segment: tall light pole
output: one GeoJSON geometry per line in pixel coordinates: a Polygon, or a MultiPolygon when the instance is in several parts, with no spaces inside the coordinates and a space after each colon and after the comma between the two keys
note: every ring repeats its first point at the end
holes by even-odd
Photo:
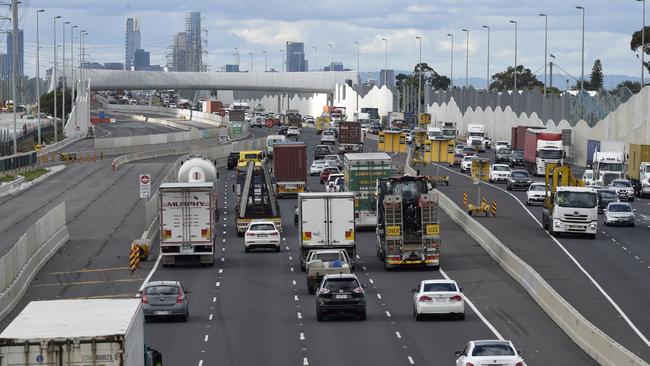
{"type": "Polygon", "coordinates": [[[332,53],[333,43],[331,42],[328,43],[329,51],[329,71],[332,71],[332,53]]]}
{"type": "Polygon", "coordinates": [[[489,91],[490,79],[490,27],[485,25],[481,26],[486,29],[487,29],[487,63],[486,82],[486,92],[489,91]]]}
{"type": "Polygon", "coordinates": [[[248,52],[248,53],[250,56],[250,71],[248,72],[253,72],[253,52],[248,52]]]}
{"type": "MultiPolygon", "coordinates": [[[[359,86],[360,82],[360,68],[359,70],[360,64],[360,45],[358,41],[353,42],[357,47],[357,83],[359,86]]],[[[359,112],[359,91],[356,91],[356,111],[359,112]]]]}
{"type": "Polygon", "coordinates": [[[17,118],[16,111],[18,106],[16,82],[18,59],[17,54],[18,50],[17,46],[18,42],[18,0],[12,0],[11,4],[12,16],[12,77],[12,98],[14,103],[13,110],[13,154],[17,154],[17,118]]]}
{"type": "Polygon", "coordinates": [[[65,102],[66,86],[66,82],[67,76],[65,70],[65,25],[70,23],[71,22],[67,21],[63,23],[62,28],[62,62],[63,84],[62,107],[62,126],[65,126],[65,115],[66,117],[65,108],[65,102]]]}
{"type": "Polygon", "coordinates": [[[265,66],[264,71],[266,72],[268,71],[267,66],[267,51],[264,50],[263,52],[265,60],[265,66]]]}
{"type": "Polygon", "coordinates": [[[469,85],[468,71],[469,47],[469,43],[470,31],[467,29],[462,29],[463,32],[466,32],[466,79],[465,86],[468,87],[469,85]]]}
{"type": "Polygon", "coordinates": [[[234,48],[235,52],[235,63],[238,67],[239,70],[239,51],[237,47],[234,48]]]}
{"type": "Polygon", "coordinates": [[[454,53],[454,35],[450,33],[448,33],[447,36],[451,38],[451,53],[450,72],[450,85],[453,89],[453,73],[454,53]]]}
{"type": "Polygon", "coordinates": [[[40,105],[40,59],[39,57],[40,53],[40,49],[39,26],[39,14],[46,11],[43,9],[38,9],[36,13],[36,30],[37,36],[36,59],[36,67],[37,81],[36,85],[37,103],[37,114],[38,144],[42,145],[40,112],[41,114],[40,105]]]}
{"type": "Polygon", "coordinates": [[[318,71],[318,67],[317,48],[316,46],[311,47],[313,48],[315,57],[315,71],[318,71]]]}
{"type": "Polygon", "coordinates": [[[646,5],[646,1],[644,0],[636,0],[643,3],[642,25],[641,38],[641,47],[642,51],[641,58],[641,86],[642,88],[644,84],[645,66],[645,60],[644,62],[645,56],[645,25],[646,5]]]}
{"type": "Polygon", "coordinates": [[[547,14],[541,13],[538,15],[545,18],[545,40],[544,45],[545,43],[544,50],[544,86],[543,90],[544,96],[546,96],[547,88],[548,76],[547,78],[548,56],[548,18],[547,14]]]}
{"type": "MultiPolygon", "coordinates": [[[[71,45],[70,46],[70,55],[71,77],[72,82],[71,89],[71,109],[73,104],[76,106],[75,92],[76,86],[74,70],[74,30],[79,26],[75,25],[71,27],[70,36],[71,45]]],[[[78,125],[77,120],[78,110],[74,116],[74,124],[76,128],[78,125]]]]}
{"type": "Polygon", "coordinates": [[[382,38],[382,39],[385,43],[385,59],[384,78],[384,86],[387,86],[387,77],[388,51],[388,41],[386,38],[382,38]]]}
{"type": "Polygon", "coordinates": [[[421,111],[421,102],[422,80],[421,76],[422,50],[422,40],[421,36],[416,36],[416,38],[419,42],[419,61],[417,69],[418,71],[418,99],[417,110],[418,116],[420,115],[421,111]]]}
{"type": "Polygon", "coordinates": [[[282,59],[281,72],[285,72],[286,70],[285,59],[285,55],[284,53],[285,51],[281,49],[280,51],[282,55],[282,59]]]}
{"type": "Polygon", "coordinates": [[[514,49],[515,50],[514,55],[514,72],[513,77],[514,81],[513,85],[513,96],[516,95],[517,91],[517,64],[518,42],[518,22],[514,20],[510,20],[509,22],[513,24],[514,24],[515,28],[514,49]]]}
{"type": "Polygon", "coordinates": [[[80,33],[80,43],[79,47],[80,51],[80,82],[82,87],[84,87],[85,83],[84,79],[84,75],[85,53],[84,44],[85,36],[88,34],[86,30],[81,30],[80,33]]]}
{"type": "Polygon", "coordinates": [[[57,110],[57,98],[58,84],[57,71],[56,73],[57,67],[57,54],[56,31],[56,20],[61,18],[61,16],[54,16],[54,33],[53,31],[54,41],[53,45],[54,51],[54,66],[52,70],[52,79],[54,82],[54,137],[55,143],[58,142],[58,133],[57,110]]]}
{"type": "Polygon", "coordinates": [[[584,90],[584,71],[585,41],[585,8],[582,6],[576,6],[576,10],[577,9],[582,11],[582,35],[581,68],[581,79],[580,88],[581,94],[584,90]]]}

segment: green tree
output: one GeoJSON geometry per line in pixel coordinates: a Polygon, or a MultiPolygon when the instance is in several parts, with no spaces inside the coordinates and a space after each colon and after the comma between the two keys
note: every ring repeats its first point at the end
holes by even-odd
{"type": "Polygon", "coordinates": [[[593,64],[591,76],[589,84],[589,90],[600,91],[603,87],[603,72],[601,60],[597,59],[593,64]]]}
{"type": "MultiPolygon", "coordinates": [[[[493,81],[490,85],[490,89],[500,91],[512,90],[514,87],[514,68],[509,66],[507,70],[494,74],[491,79],[493,81]]],[[[543,83],[537,79],[535,75],[533,75],[530,69],[526,68],[522,65],[517,65],[517,89],[528,89],[543,88],[543,83]]]]}
{"type": "MultiPolygon", "coordinates": [[[[50,115],[54,116],[54,92],[49,92],[41,95],[40,99],[41,105],[41,112],[50,115]]],[[[62,100],[63,96],[63,92],[60,90],[58,90],[57,95],[57,118],[62,118],[63,108],[62,100]]],[[[72,98],[70,90],[66,90],[65,110],[67,114],[71,112],[71,104],[72,98]]]]}
{"type": "Polygon", "coordinates": [[[636,94],[637,93],[641,90],[641,83],[636,81],[628,81],[630,80],[619,83],[616,87],[616,89],[626,88],[630,90],[632,92],[636,94]]]}
{"type": "MultiPolygon", "coordinates": [[[[640,58],[639,54],[643,51],[646,55],[650,54],[650,27],[645,27],[643,30],[645,43],[642,48],[642,32],[643,31],[639,30],[633,33],[630,43],[630,47],[632,51],[636,53],[638,58],[640,58]]],[[[645,67],[650,71],[650,60],[644,62],[645,67]]]]}

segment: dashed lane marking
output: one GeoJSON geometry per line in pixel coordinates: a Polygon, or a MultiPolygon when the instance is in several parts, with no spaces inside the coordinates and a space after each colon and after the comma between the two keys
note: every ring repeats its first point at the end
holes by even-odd
{"type": "Polygon", "coordinates": [[[216,282],[216,287],[220,287],[220,282],[216,282]]]}
{"type": "Polygon", "coordinates": [[[387,317],[391,317],[391,315],[389,311],[385,311],[385,313],[387,317]]]}
{"type": "Polygon", "coordinates": [[[306,357],[304,357],[303,360],[303,366],[308,366],[309,364],[308,358],[306,357]]]}
{"type": "Polygon", "coordinates": [[[302,315],[301,312],[297,312],[297,317],[298,319],[302,319],[302,315]]]}
{"type": "Polygon", "coordinates": [[[305,340],[305,338],[304,333],[301,332],[299,336],[299,339],[303,341],[305,340]]]}
{"type": "Polygon", "coordinates": [[[219,274],[223,273],[223,269],[219,269],[218,272],[219,274]]]}
{"type": "Polygon", "coordinates": [[[399,339],[403,338],[402,337],[399,331],[396,331],[395,333],[397,338],[399,339]]]}
{"type": "Polygon", "coordinates": [[[209,338],[209,336],[207,333],[204,337],[204,342],[207,342],[209,338]]]}
{"type": "Polygon", "coordinates": [[[209,320],[212,321],[213,319],[213,314],[209,314],[209,320]]]}
{"type": "Polygon", "coordinates": [[[378,293],[376,294],[378,299],[381,299],[381,297],[382,299],[381,294],[378,293]]]}
{"type": "Polygon", "coordinates": [[[292,285],[296,286],[294,285],[296,285],[296,281],[294,280],[292,280],[292,285]]]}
{"type": "Polygon", "coordinates": [[[200,360],[198,364],[198,366],[203,366],[203,360],[200,360]]]}
{"type": "Polygon", "coordinates": [[[294,299],[295,301],[299,301],[298,295],[294,295],[294,299]]]}
{"type": "Polygon", "coordinates": [[[369,281],[371,284],[374,284],[374,282],[372,278],[370,278],[369,281]]]}
{"type": "Polygon", "coordinates": [[[213,297],[212,302],[215,303],[216,303],[217,297],[213,297]]]}
{"type": "Polygon", "coordinates": [[[409,362],[411,365],[415,364],[415,363],[412,357],[410,356],[407,357],[409,362]]]}

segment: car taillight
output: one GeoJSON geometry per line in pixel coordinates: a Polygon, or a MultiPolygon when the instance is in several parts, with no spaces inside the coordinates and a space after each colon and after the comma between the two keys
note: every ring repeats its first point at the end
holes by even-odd
{"type": "Polygon", "coordinates": [[[363,289],[362,287],[359,287],[355,288],[352,290],[354,293],[361,294],[363,293],[363,289]]]}
{"type": "Polygon", "coordinates": [[[470,362],[466,362],[465,366],[474,366],[474,364],[470,362]]]}
{"type": "Polygon", "coordinates": [[[451,296],[449,300],[453,302],[462,301],[462,297],[459,295],[454,295],[452,296],[451,296]]]}
{"type": "Polygon", "coordinates": [[[257,236],[256,235],[256,234],[252,232],[248,232],[247,231],[246,236],[251,237],[257,236]]]}
{"type": "Polygon", "coordinates": [[[423,295],[419,297],[419,302],[431,302],[433,301],[432,298],[426,295],[423,295]]]}
{"type": "Polygon", "coordinates": [[[515,366],[524,366],[524,364],[521,360],[520,362],[517,362],[515,366]]]}
{"type": "Polygon", "coordinates": [[[181,293],[180,292],[177,296],[176,303],[178,304],[183,303],[184,299],[184,295],[181,293]]]}
{"type": "Polygon", "coordinates": [[[147,294],[143,292],[142,297],[142,302],[143,304],[147,304],[149,303],[147,294]]]}
{"type": "Polygon", "coordinates": [[[276,231],[272,232],[268,235],[273,236],[277,236],[280,234],[276,231]]]}

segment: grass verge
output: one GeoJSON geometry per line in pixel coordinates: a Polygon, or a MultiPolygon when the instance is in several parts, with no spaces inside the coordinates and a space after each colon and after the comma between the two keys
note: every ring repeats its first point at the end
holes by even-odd
{"type": "Polygon", "coordinates": [[[36,168],[38,169],[21,174],[24,176],[26,181],[31,181],[49,172],[50,171],[44,168],[36,168]]]}

